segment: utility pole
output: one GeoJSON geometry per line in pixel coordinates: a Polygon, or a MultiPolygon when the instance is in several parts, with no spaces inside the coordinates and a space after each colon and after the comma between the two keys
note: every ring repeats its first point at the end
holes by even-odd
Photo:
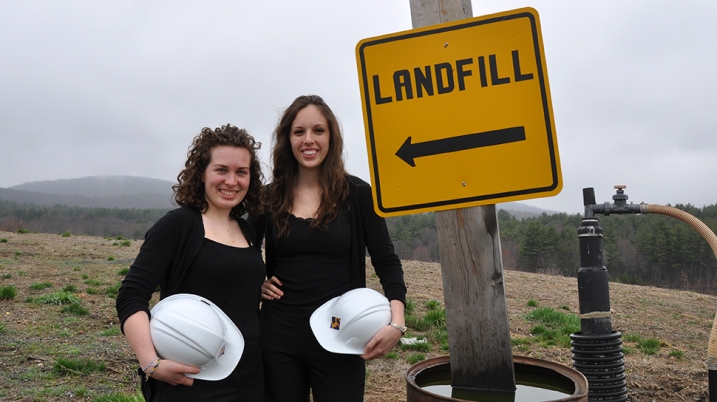
{"type": "MultiPolygon", "coordinates": [[[[504,279],[496,205],[483,206],[435,212],[439,239],[442,275],[444,290],[453,392],[458,390],[514,393],[516,389],[514,369],[504,285],[504,279]]],[[[413,29],[473,17],[471,0],[409,0],[413,29]]]]}

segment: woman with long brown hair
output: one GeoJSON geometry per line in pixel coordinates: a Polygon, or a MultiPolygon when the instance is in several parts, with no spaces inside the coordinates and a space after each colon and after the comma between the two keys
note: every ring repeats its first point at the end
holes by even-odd
{"type": "Polygon", "coordinates": [[[273,179],[269,187],[268,216],[257,225],[260,233],[265,229],[267,278],[262,288],[262,352],[265,368],[266,402],[306,402],[312,393],[314,402],[338,401],[363,401],[365,381],[365,361],[383,356],[395,346],[405,330],[404,313],[406,289],[400,260],[396,255],[384,220],[375,214],[369,184],[345,171],[343,159],[343,140],[338,120],[320,96],[311,95],[297,97],[283,114],[273,135],[273,179]],[[366,287],[366,249],[390,303],[391,323],[382,328],[367,344],[362,355],[332,353],[322,348],[313,334],[309,322],[310,315],[322,304],[353,289],[366,287]]]}

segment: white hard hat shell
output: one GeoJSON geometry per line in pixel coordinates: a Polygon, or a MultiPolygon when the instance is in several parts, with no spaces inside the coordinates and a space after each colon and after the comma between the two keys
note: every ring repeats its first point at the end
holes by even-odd
{"type": "Polygon", "coordinates": [[[390,303],[385,296],[370,288],[356,288],[326,302],[315,311],[310,318],[310,325],[315,336],[320,345],[327,351],[335,353],[360,355],[364,353],[365,348],[368,343],[379,330],[390,323],[391,317],[390,303]]]}
{"type": "Polygon", "coordinates": [[[160,358],[171,360],[202,368],[199,374],[185,374],[191,378],[214,381],[226,378],[234,369],[240,360],[244,347],[244,339],[238,328],[224,312],[210,301],[197,295],[184,293],[170,296],[161,300],[151,311],[150,332],[154,346],[160,358]]]}

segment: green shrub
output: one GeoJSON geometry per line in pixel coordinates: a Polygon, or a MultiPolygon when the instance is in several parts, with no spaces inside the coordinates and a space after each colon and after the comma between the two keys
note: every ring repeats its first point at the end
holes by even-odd
{"type": "Polygon", "coordinates": [[[94,399],[93,402],[142,402],[146,401],[139,390],[133,395],[129,395],[115,392],[108,394],[100,396],[94,399]]]}
{"type": "Polygon", "coordinates": [[[127,275],[128,271],[129,273],[129,268],[123,268],[118,271],[118,275],[123,276],[127,275]]]}
{"type": "Polygon", "coordinates": [[[19,228],[21,229],[18,229],[16,233],[21,234],[26,234],[31,232],[29,230],[24,228],[19,228]]]}
{"type": "Polygon", "coordinates": [[[441,309],[439,310],[431,310],[427,311],[425,315],[419,319],[415,318],[415,316],[410,316],[406,317],[407,324],[410,320],[411,323],[409,327],[417,331],[426,331],[432,328],[438,328],[445,327],[446,319],[445,313],[445,309],[441,309]]]}
{"type": "Polygon", "coordinates": [[[89,310],[83,307],[78,303],[72,303],[61,309],[61,312],[66,313],[67,313],[79,316],[84,316],[89,314],[89,310]]]}
{"type": "Polygon", "coordinates": [[[52,283],[48,282],[43,282],[39,283],[35,283],[29,286],[30,289],[35,290],[41,290],[52,287],[53,286],[52,283]]]}
{"type": "Polygon", "coordinates": [[[0,243],[8,243],[8,240],[5,238],[0,238],[0,243]]]}
{"type": "Polygon", "coordinates": [[[120,288],[122,284],[123,283],[119,282],[115,284],[106,288],[105,290],[105,294],[110,297],[116,297],[120,288]]]}
{"type": "Polygon", "coordinates": [[[410,298],[406,300],[405,309],[405,313],[407,314],[411,314],[414,310],[415,312],[416,303],[410,298]]]}
{"type": "Polygon", "coordinates": [[[78,289],[77,288],[74,284],[68,284],[64,286],[63,286],[61,290],[64,292],[71,293],[77,293],[78,289]]]}
{"type": "Polygon", "coordinates": [[[107,259],[107,261],[114,261],[115,258],[113,256],[109,256],[107,259]]]}
{"type": "Polygon", "coordinates": [[[431,300],[426,302],[425,301],[424,306],[429,310],[436,310],[440,308],[440,302],[439,302],[435,300],[431,300]]]}
{"type": "Polygon", "coordinates": [[[114,336],[122,334],[118,326],[115,326],[100,332],[100,335],[103,336],[114,336]]]}
{"type": "Polygon", "coordinates": [[[674,357],[678,359],[682,359],[684,357],[684,353],[680,350],[676,349],[674,349],[670,351],[669,355],[670,357],[674,357]]]}
{"type": "Polygon", "coordinates": [[[384,355],[383,358],[394,360],[398,359],[399,355],[395,351],[391,351],[384,355]]]}
{"type": "Polygon", "coordinates": [[[656,354],[659,350],[661,346],[661,342],[656,338],[645,338],[637,342],[637,347],[644,353],[648,355],[656,354]]]}
{"type": "Polygon", "coordinates": [[[14,299],[17,295],[17,290],[14,285],[10,285],[6,286],[0,287],[0,300],[9,300],[14,299]]]}
{"type": "Polygon", "coordinates": [[[434,328],[429,332],[427,334],[427,338],[429,342],[436,343],[440,345],[442,350],[447,350],[448,344],[448,333],[446,327],[442,327],[440,328],[434,328]]]}
{"type": "Polygon", "coordinates": [[[34,299],[33,302],[39,304],[51,304],[60,305],[77,304],[82,303],[80,299],[67,292],[56,292],[54,293],[40,296],[34,299]]]}
{"type": "Polygon", "coordinates": [[[526,306],[531,307],[537,307],[538,305],[538,301],[534,300],[535,299],[531,299],[527,301],[526,306]]]}
{"type": "Polygon", "coordinates": [[[406,326],[410,329],[419,330],[418,328],[420,320],[420,318],[412,314],[405,316],[405,322],[406,326]]]}
{"type": "Polygon", "coordinates": [[[547,345],[557,345],[563,347],[570,347],[570,340],[569,336],[573,333],[580,331],[580,320],[578,315],[563,312],[546,307],[542,307],[534,310],[525,315],[526,319],[533,321],[538,321],[539,325],[535,326],[531,331],[538,341],[547,345]]]}
{"type": "Polygon", "coordinates": [[[641,338],[639,335],[630,333],[626,333],[624,334],[623,335],[623,340],[629,342],[633,342],[637,343],[641,338]]]}
{"type": "Polygon", "coordinates": [[[71,233],[68,231],[63,233],[60,235],[63,237],[71,237],[71,233]]]}
{"type": "Polygon", "coordinates": [[[413,364],[417,363],[426,359],[426,355],[419,353],[415,353],[417,354],[412,354],[408,356],[406,360],[409,364],[413,364]]]}

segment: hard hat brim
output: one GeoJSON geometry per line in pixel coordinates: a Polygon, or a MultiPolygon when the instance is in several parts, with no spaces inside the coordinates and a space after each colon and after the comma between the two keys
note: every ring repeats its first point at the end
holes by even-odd
{"type": "Polygon", "coordinates": [[[201,368],[200,374],[184,374],[188,377],[196,379],[211,381],[216,381],[221,380],[229,376],[235,369],[242,356],[245,344],[243,336],[240,331],[231,319],[218,307],[208,299],[197,295],[185,293],[181,293],[167,297],[163,299],[153,307],[150,313],[155,313],[163,304],[175,299],[188,298],[201,301],[209,305],[222,321],[226,330],[225,337],[226,344],[224,352],[221,356],[201,368]]]}

